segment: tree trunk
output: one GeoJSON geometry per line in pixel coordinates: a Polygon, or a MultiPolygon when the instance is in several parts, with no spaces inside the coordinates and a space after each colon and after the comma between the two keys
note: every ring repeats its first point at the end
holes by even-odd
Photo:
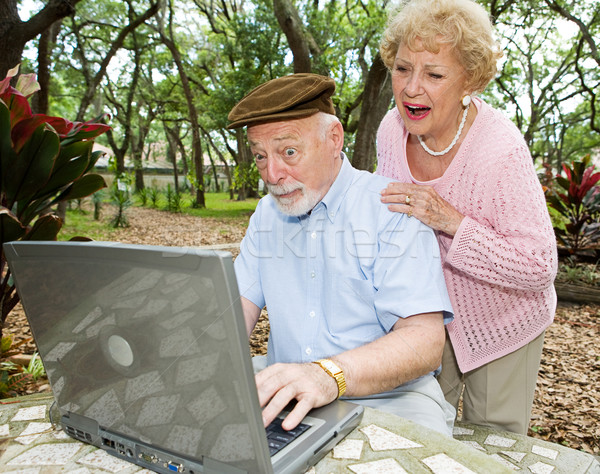
{"type": "Polygon", "coordinates": [[[35,113],[44,114],[48,114],[50,74],[50,70],[52,46],[56,40],[57,33],[60,27],[60,22],[56,22],[43,32],[40,35],[38,46],[38,61],[37,80],[40,86],[40,90],[32,97],[32,108],[35,113]]]}
{"type": "Polygon", "coordinates": [[[167,146],[166,151],[167,159],[173,166],[173,170],[175,185],[175,189],[177,194],[179,194],[179,187],[178,174],[176,154],[177,144],[175,139],[173,135],[175,132],[167,128],[167,124],[163,122],[164,129],[167,140],[167,146]]]}
{"type": "Polygon", "coordinates": [[[219,185],[217,169],[215,163],[215,162],[212,156],[211,147],[209,146],[207,147],[207,151],[211,164],[211,168],[213,177],[215,184],[215,192],[220,192],[220,185],[219,185]]]}
{"type": "Polygon", "coordinates": [[[307,73],[311,72],[311,49],[318,50],[316,43],[310,35],[304,30],[302,21],[294,5],[288,0],[273,0],[273,10],[279,24],[287,39],[291,51],[293,55],[294,73],[307,73]]]}
{"type": "Polygon", "coordinates": [[[174,41],[165,34],[164,29],[161,24],[160,31],[161,40],[170,51],[178,71],[185,97],[192,129],[192,144],[193,158],[196,174],[196,197],[195,206],[201,208],[205,208],[205,201],[203,185],[203,170],[202,147],[200,136],[198,114],[194,101],[194,95],[178,48],[174,41]]]}
{"type": "Polygon", "coordinates": [[[370,68],[365,85],[360,116],[356,134],[354,152],[352,159],[353,166],[359,169],[370,171],[374,170],[376,159],[376,135],[379,124],[387,112],[393,95],[390,76],[378,52],[370,68]]]}
{"type": "Polygon", "coordinates": [[[239,179],[237,184],[238,200],[245,200],[251,194],[249,184],[246,178],[252,162],[252,157],[248,146],[246,140],[244,132],[242,128],[238,128],[236,131],[236,137],[238,152],[238,175],[242,178],[239,179]]]}
{"type": "Polygon", "coordinates": [[[20,19],[17,7],[18,0],[1,0],[0,5],[0,79],[4,78],[9,70],[21,62],[23,50],[27,42],[33,39],[46,30],[55,22],[74,13],[76,4],[82,0],[49,0],[42,10],[25,22],[20,19]]]}
{"type": "Polygon", "coordinates": [[[112,129],[108,129],[106,133],[107,138],[110,146],[114,154],[117,174],[121,174],[125,172],[125,155],[129,146],[129,140],[124,140],[123,146],[119,147],[114,139],[114,135],[112,129]]]}
{"type": "MultiPolygon", "coordinates": [[[[169,128],[166,122],[163,122],[165,133],[173,155],[170,159],[175,167],[176,165],[177,151],[178,149],[181,155],[182,171],[183,174],[186,178],[186,183],[188,182],[187,178],[189,174],[189,168],[185,144],[183,142],[180,136],[181,129],[178,123],[173,129],[169,128]]],[[[194,183],[192,183],[191,191],[194,195],[196,187],[194,183]]]]}

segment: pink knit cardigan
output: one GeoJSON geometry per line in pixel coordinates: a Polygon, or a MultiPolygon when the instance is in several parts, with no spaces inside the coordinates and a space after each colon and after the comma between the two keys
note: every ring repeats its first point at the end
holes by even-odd
{"type": "Polygon", "coordinates": [[[553,284],[557,268],[556,242],[541,186],[534,169],[530,153],[519,130],[505,117],[480,99],[474,99],[478,114],[455,157],[442,177],[428,182],[420,182],[412,177],[407,163],[406,148],[408,133],[396,108],[390,111],[381,123],[377,136],[378,166],[377,173],[402,182],[410,182],[432,186],[439,194],[465,216],[455,237],[438,232],[444,274],[456,318],[447,327],[459,367],[465,373],[523,347],[539,335],[552,323],[556,307],[556,295],[553,284]]]}

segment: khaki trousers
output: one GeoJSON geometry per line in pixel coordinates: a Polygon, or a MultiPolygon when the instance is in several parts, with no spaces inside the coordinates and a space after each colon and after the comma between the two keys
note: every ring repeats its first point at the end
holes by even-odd
{"type": "Polygon", "coordinates": [[[460,373],[448,334],[446,334],[446,342],[442,362],[442,371],[438,376],[438,380],[448,402],[457,410],[462,393],[462,422],[484,425],[520,434],[526,435],[529,425],[545,333],[543,333],[526,346],[467,373],[460,373]]]}

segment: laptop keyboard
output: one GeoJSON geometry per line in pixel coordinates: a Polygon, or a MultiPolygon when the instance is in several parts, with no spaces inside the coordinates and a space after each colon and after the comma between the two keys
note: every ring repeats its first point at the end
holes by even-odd
{"type": "Polygon", "coordinates": [[[275,418],[268,426],[266,429],[268,444],[271,456],[273,456],[310,428],[310,425],[301,423],[294,429],[287,431],[281,427],[282,419],[280,418],[275,418]]]}

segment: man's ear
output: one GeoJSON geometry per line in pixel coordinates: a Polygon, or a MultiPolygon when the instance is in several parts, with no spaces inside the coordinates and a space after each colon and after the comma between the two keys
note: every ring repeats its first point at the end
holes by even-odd
{"type": "Polygon", "coordinates": [[[338,156],[341,152],[343,148],[344,142],[344,132],[342,124],[336,120],[330,126],[329,138],[333,141],[334,146],[335,156],[338,156]]]}

